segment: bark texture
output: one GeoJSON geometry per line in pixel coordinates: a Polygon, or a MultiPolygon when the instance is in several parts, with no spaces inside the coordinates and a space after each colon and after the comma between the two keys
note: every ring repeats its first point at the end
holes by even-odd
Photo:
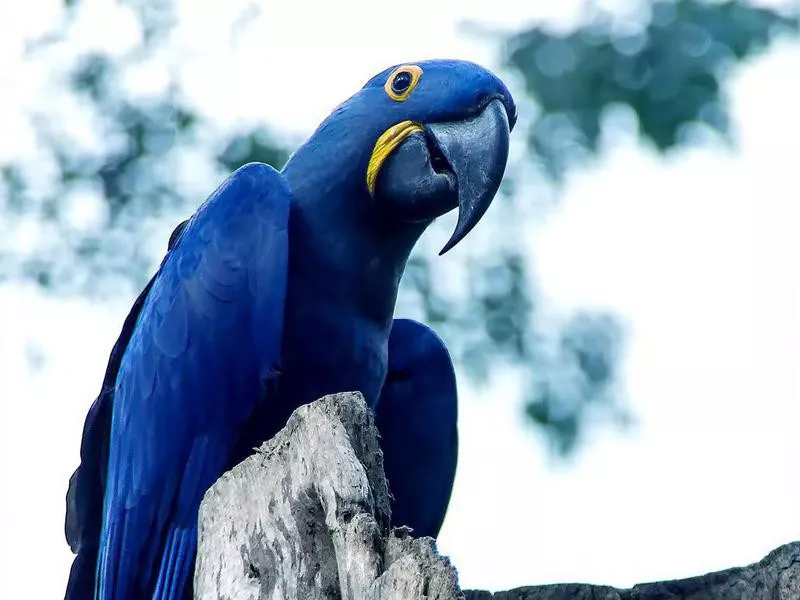
{"type": "Polygon", "coordinates": [[[561,584],[525,587],[494,593],[470,590],[465,592],[466,600],[800,600],[800,541],[780,546],[759,562],[745,567],[733,568],[687,579],[638,584],[629,589],[619,589],[606,586],[583,584],[561,584]]]}
{"type": "Polygon", "coordinates": [[[461,597],[455,571],[445,557],[438,556],[433,539],[414,539],[402,528],[389,531],[389,496],[377,434],[369,411],[360,393],[344,393],[330,396],[296,409],[283,431],[223,477],[207,492],[200,509],[198,551],[194,583],[196,600],[237,600],[296,599],[397,600],[415,598],[452,599],[461,597]]]}
{"type": "Polygon", "coordinates": [[[339,600],[463,600],[800,600],[800,541],[781,547],[757,564],[679,581],[641,584],[627,590],[584,584],[561,584],[521,588],[504,592],[460,591],[456,571],[447,558],[439,555],[432,538],[413,539],[406,528],[389,528],[389,496],[377,434],[369,411],[360,393],[346,393],[329,396],[296,410],[283,430],[252,455],[218,480],[206,494],[200,509],[198,551],[194,582],[195,600],[339,600]]]}

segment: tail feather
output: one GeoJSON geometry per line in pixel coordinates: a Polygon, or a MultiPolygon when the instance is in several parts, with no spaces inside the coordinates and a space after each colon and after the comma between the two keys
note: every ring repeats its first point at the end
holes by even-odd
{"type": "Polygon", "coordinates": [[[186,529],[175,528],[170,531],[162,560],[161,567],[158,577],[158,581],[152,600],[179,600],[185,596],[187,589],[191,591],[191,585],[186,586],[193,565],[197,540],[197,530],[196,526],[186,529]]]}
{"type": "Polygon", "coordinates": [[[95,576],[102,520],[105,468],[107,461],[108,430],[110,426],[111,412],[111,392],[104,390],[92,406],[86,420],[81,450],[82,462],[71,477],[66,497],[65,535],[72,551],[77,555],[73,562],[64,600],[88,600],[94,597],[95,576]]]}
{"type": "Polygon", "coordinates": [[[94,595],[95,573],[97,558],[97,545],[92,549],[86,548],[79,552],[73,561],[70,573],[65,596],[66,600],[90,600],[94,595]]]}

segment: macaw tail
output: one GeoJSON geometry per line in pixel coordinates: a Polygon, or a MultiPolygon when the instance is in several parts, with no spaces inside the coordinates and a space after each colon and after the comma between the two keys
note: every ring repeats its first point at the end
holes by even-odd
{"type": "Polygon", "coordinates": [[[98,544],[96,543],[80,550],[75,557],[71,568],[65,596],[65,600],[90,600],[94,597],[95,575],[98,550],[98,544]]]}
{"type": "Polygon", "coordinates": [[[102,510],[104,490],[105,468],[107,461],[108,439],[112,410],[113,388],[108,391],[104,385],[103,391],[91,407],[85,423],[81,450],[82,462],[71,477],[66,499],[65,535],[71,549],[76,555],[71,568],[65,600],[89,600],[94,597],[95,574],[102,521],[102,510]]]}

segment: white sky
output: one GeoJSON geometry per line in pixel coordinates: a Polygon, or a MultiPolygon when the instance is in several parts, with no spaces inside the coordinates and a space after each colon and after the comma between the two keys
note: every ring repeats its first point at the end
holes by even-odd
{"type": "MultiPolygon", "coordinates": [[[[460,407],[461,455],[453,501],[440,540],[440,550],[454,558],[463,586],[495,589],[557,581],[586,581],[626,586],[638,581],[686,576],[754,561],[777,545],[800,538],[800,465],[798,347],[800,336],[800,272],[793,257],[800,256],[800,210],[796,139],[800,139],[798,45],[781,44],[774,52],[739,71],[731,91],[740,148],[733,153],[714,143],[661,160],[624,132],[609,135],[609,152],[601,163],[572,176],[559,210],[531,230],[531,247],[548,304],[562,310],[590,305],[617,311],[625,318],[629,333],[624,383],[639,426],[626,437],[605,429],[596,433],[570,468],[551,468],[536,437],[522,424],[512,382],[478,396],[465,389],[460,407]]],[[[181,51],[195,56],[181,72],[194,101],[224,125],[265,116],[286,131],[308,132],[336,104],[387,64],[433,56],[457,56],[492,64],[493,51],[457,33],[458,20],[468,18],[510,27],[525,21],[516,2],[406,1],[393,13],[374,2],[284,3],[281,10],[251,16],[231,63],[224,33],[235,3],[204,6],[184,0],[189,7],[180,34],[181,51]]],[[[72,556],[63,538],[64,495],[69,475],[75,467],[85,411],[99,389],[108,353],[129,306],[48,300],[27,287],[0,286],[0,598],[61,596],[72,556]],[[46,361],[40,370],[29,369],[28,352],[41,346],[46,361]]],[[[33,0],[0,5],[0,127],[0,156],[30,143],[18,121],[21,105],[43,102],[38,92],[48,73],[24,67],[18,59],[21,40],[56,21],[58,1],[33,0]]],[[[82,24],[84,45],[126,45],[125,20],[98,0],[94,20],[82,24]]],[[[580,11],[581,2],[526,3],[527,16],[567,23],[580,11]]],[[[134,84],[142,88],[158,84],[158,77],[145,72],[134,84]]]]}

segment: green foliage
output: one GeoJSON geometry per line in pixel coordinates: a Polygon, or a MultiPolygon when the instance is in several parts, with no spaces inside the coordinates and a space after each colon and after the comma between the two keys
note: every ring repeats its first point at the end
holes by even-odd
{"type": "Polygon", "coordinates": [[[279,169],[285,163],[289,155],[288,149],[276,145],[274,138],[266,127],[237,136],[231,140],[217,158],[220,163],[225,166],[227,170],[232,171],[249,162],[260,162],[272,165],[279,169]]]}
{"type": "Polygon", "coordinates": [[[509,365],[521,370],[527,392],[525,413],[543,433],[550,449],[558,457],[570,456],[580,444],[584,427],[592,417],[622,425],[631,421],[618,388],[618,371],[623,339],[623,328],[617,317],[606,313],[581,311],[569,316],[561,327],[536,305],[539,295],[531,277],[532,265],[518,250],[480,257],[468,265],[469,283],[466,296],[454,298],[436,285],[436,267],[423,256],[414,256],[407,267],[405,284],[419,297],[424,319],[438,330],[446,341],[456,361],[462,365],[476,384],[489,380],[494,367],[509,365]]]}
{"type": "MultiPolygon", "coordinates": [[[[248,161],[260,161],[281,168],[289,153],[263,125],[252,131],[227,133],[209,132],[211,126],[173,83],[156,94],[134,94],[123,84],[127,74],[153,61],[164,63],[164,48],[175,25],[172,0],[128,0],[127,4],[137,13],[142,42],[121,55],[99,52],[79,55],[53,78],[63,80],[56,92],[70,98],[78,113],[92,123],[100,141],[87,147],[75,143],[74,134],[61,126],[58,113],[38,115],[33,124],[45,157],[41,163],[0,165],[4,187],[0,190],[5,226],[0,225],[0,279],[19,278],[35,280],[50,292],[118,293],[121,286],[142,287],[167,244],[164,239],[148,244],[165,220],[178,223],[204,199],[184,190],[179,175],[181,162],[191,159],[199,172],[217,172],[220,177],[248,161]],[[76,193],[86,197],[87,192],[101,202],[99,224],[78,227],[71,221],[69,197],[76,193]],[[1,234],[32,222],[39,226],[39,243],[26,252],[19,252],[11,235],[1,234]],[[37,185],[43,178],[43,172],[52,174],[46,186],[37,185]]],[[[60,63],[56,55],[69,44],[72,31],[69,18],[67,27],[57,36],[48,37],[32,45],[31,57],[60,63]]],[[[64,3],[73,19],[84,4],[78,0],[64,3]]]]}
{"type": "Polygon", "coordinates": [[[686,126],[701,122],[725,136],[730,131],[723,87],[725,78],[733,65],[767,46],[778,34],[797,30],[798,19],[734,1],[715,3],[698,0],[661,0],[643,8],[639,20],[621,31],[610,14],[599,14],[585,26],[564,35],[537,28],[515,34],[508,42],[507,64],[523,76],[527,92],[541,109],[527,137],[530,147],[551,176],[559,177],[571,164],[597,151],[604,109],[616,104],[629,106],[638,118],[641,136],[663,152],[680,145],[686,126]]]}
{"type": "MultiPolygon", "coordinates": [[[[798,30],[798,19],[734,0],[719,3],[696,0],[663,0],[638,5],[639,10],[622,23],[611,14],[596,13],[586,24],[569,33],[556,33],[545,27],[535,27],[513,34],[505,40],[505,65],[522,78],[527,93],[536,106],[536,115],[526,135],[531,156],[549,178],[559,182],[570,169],[598,152],[604,111],[617,104],[629,107],[638,119],[640,137],[663,153],[691,142],[688,129],[700,123],[731,139],[724,84],[734,65],[766,47],[778,35],[798,30]]],[[[580,440],[581,429],[592,413],[610,415],[617,423],[626,423],[629,417],[621,404],[615,381],[623,329],[611,315],[577,314],[548,346],[550,352],[532,362],[530,352],[518,352],[518,361],[531,365],[531,390],[526,409],[528,416],[547,431],[553,449],[559,454],[568,455],[580,440]]]]}
{"type": "Polygon", "coordinates": [[[622,331],[617,320],[610,315],[581,313],[574,316],[561,331],[553,355],[541,361],[551,367],[545,371],[546,375],[535,381],[526,408],[527,415],[547,432],[552,449],[560,456],[568,455],[578,443],[582,424],[594,409],[600,409],[600,413],[610,415],[617,424],[626,425],[630,418],[624,407],[620,405],[615,379],[621,345],[622,331]]]}
{"type": "MultiPolygon", "coordinates": [[[[39,115],[32,122],[44,156],[38,161],[0,163],[0,279],[29,279],[54,292],[96,293],[110,283],[126,282],[129,296],[143,283],[166,246],[166,237],[151,244],[155,231],[167,233],[202,200],[179,177],[181,161],[190,156],[192,168],[216,181],[242,164],[255,160],[282,167],[289,150],[264,123],[242,132],[218,132],[174,84],[149,95],[134,94],[122,83],[127,72],[150,63],[166,63],[164,48],[176,24],[173,0],[126,0],[139,19],[141,42],[121,55],[95,51],[72,58],[54,89],[61,98],[69,98],[86,114],[98,141],[88,146],[76,143],[75,134],[59,126],[57,114],[39,115]],[[68,214],[69,198],[99,205],[93,226],[77,226],[68,214]],[[22,251],[12,232],[32,224],[39,240],[22,251]]],[[[723,85],[732,65],[768,45],[778,32],[796,29],[798,20],[740,2],[708,3],[697,0],[662,1],[642,5],[635,27],[622,27],[609,15],[597,14],[582,27],[564,34],[533,26],[497,41],[505,48],[505,66],[520,75],[536,114],[527,133],[531,166],[539,164],[552,181],[562,179],[569,169],[598,151],[604,110],[615,105],[627,105],[638,117],[641,137],[663,152],[692,141],[682,132],[700,122],[727,136],[730,132],[723,85]]],[[[557,456],[572,453],[581,441],[585,424],[598,415],[611,415],[618,422],[626,421],[617,382],[623,330],[615,316],[585,312],[567,317],[561,327],[541,310],[532,264],[518,246],[482,256],[467,266],[468,288],[461,298],[443,294],[435,266],[422,255],[412,256],[404,283],[405,292],[416,298],[420,314],[443,334],[465,372],[481,383],[500,365],[512,365],[526,375],[529,393],[526,414],[545,434],[557,456]]],[[[72,35],[71,20],[89,7],[79,0],[65,0],[67,27],[57,35],[32,43],[28,58],[60,64],[59,49],[72,35]]],[[[511,188],[487,218],[516,220],[514,198],[526,192],[511,188]]]]}
{"type": "Polygon", "coordinates": [[[493,365],[500,361],[535,364],[536,337],[532,335],[534,324],[534,295],[527,277],[526,261],[517,251],[486,257],[468,267],[470,275],[467,293],[463,298],[453,297],[434,283],[437,279],[436,267],[424,256],[416,253],[407,265],[404,284],[410,293],[417,295],[424,319],[444,337],[454,358],[467,367],[468,372],[479,382],[487,381],[493,365]]]}

